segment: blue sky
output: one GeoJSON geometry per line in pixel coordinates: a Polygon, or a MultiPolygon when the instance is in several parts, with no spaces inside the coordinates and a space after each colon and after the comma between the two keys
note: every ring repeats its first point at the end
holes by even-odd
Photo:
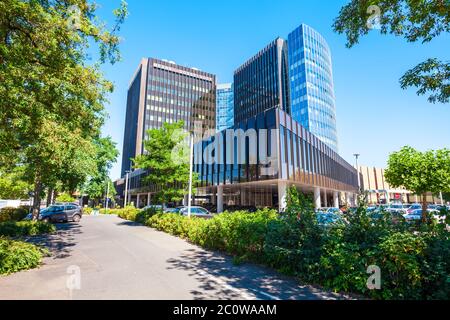
{"type": "MultiPolygon", "coordinates": [[[[142,57],[151,57],[173,60],[179,64],[198,68],[217,75],[219,82],[231,82],[234,70],[278,36],[287,38],[288,33],[302,23],[306,23],[321,33],[328,42],[332,50],[336,99],[338,133],[340,153],[347,161],[354,163],[352,155],[356,152],[361,154],[360,162],[363,164],[384,167],[389,154],[405,145],[410,145],[420,150],[450,147],[450,105],[429,104],[425,96],[417,97],[414,90],[401,90],[399,80],[404,72],[430,57],[447,59],[450,51],[450,37],[447,33],[425,45],[408,43],[402,38],[381,35],[376,30],[360,40],[360,44],[351,49],[345,47],[346,38],[333,32],[331,26],[341,7],[349,1],[333,0],[239,0],[218,1],[196,0],[160,0],[156,1],[128,0],[130,15],[122,28],[121,34],[123,41],[120,49],[124,60],[112,66],[108,65],[103,66],[106,77],[115,83],[115,90],[107,107],[109,118],[103,129],[103,134],[112,136],[121,152],[123,144],[126,98],[128,84],[142,57]]],[[[118,0],[99,0],[101,18],[111,24],[113,17],[110,11],[119,4],[118,0]]],[[[113,179],[119,178],[121,157],[110,174],[113,179]]]]}

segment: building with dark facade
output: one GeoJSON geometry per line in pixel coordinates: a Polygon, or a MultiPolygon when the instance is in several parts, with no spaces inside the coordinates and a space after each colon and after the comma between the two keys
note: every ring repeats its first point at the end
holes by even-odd
{"type": "Polygon", "coordinates": [[[334,86],[332,66],[331,52],[326,40],[316,31],[307,25],[303,24],[288,35],[288,49],[290,81],[292,117],[304,127],[315,135],[338,153],[338,144],[336,124],[336,115],[334,86]]]}
{"type": "Polygon", "coordinates": [[[164,122],[170,123],[184,121],[186,130],[192,130],[193,124],[197,121],[201,121],[204,130],[216,128],[216,76],[199,70],[177,65],[173,62],[150,58],[142,60],[132,80],[128,91],[122,165],[122,178],[131,168],[132,163],[130,159],[136,157],[144,152],[143,142],[146,138],[146,130],[154,128],[160,128],[164,122]]]}
{"type": "Polygon", "coordinates": [[[290,113],[290,105],[288,63],[288,53],[286,41],[280,38],[277,38],[236,70],[234,74],[234,105],[235,123],[242,121],[273,108],[278,108],[286,112],[290,113]]]}
{"type": "MultiPolygon", "coordinates": [[[[302,192],[313,194],[315,207],[338,207],[343,204],[355,204],[358,187],[357,170],[338,155],[335,127],[334,92],[332,79],[330,51],[322,37],[307,26],[302,26],[289,35],[289,42],[280,38],[276,39],[237,69],[234,73],[234,123],[230,129],[228,124],[214,136],[209,135],[197,141],[194,148],[194,169],[200,178],[194,203],[214,205],[218,213],[229,207],[275,207],[282,211],[286,205],[287,187],[294,186],[302,192]]],[[[191,129],[194,121],[204,121],[203,129],[210,129],[216,124],[212,110],[216,105],[215,76],[178,66],[171,63],[152,59],[144,60],[129,89],[125,142],[135,138],[124,152],[128,158],[142,151],[142,142],[146,128],[159,128],[164,121],[186,120],[186,129],[191,129]],[[193,97],[186,101],[185,95],[193,97]],[[138,92],[142,98],[135,98],[138,92]]],[[[142,182],[147,172],[138,170],[129,175],[129,191],[138,206],[149,203],[155,186],[149,187],[142,182]]],[[[121,180],[117,184],[118,192],[123,191],[125,181],[121,180]]],[[[127,170],[129,164],[124,157],[123,172],[127,170]]]]}

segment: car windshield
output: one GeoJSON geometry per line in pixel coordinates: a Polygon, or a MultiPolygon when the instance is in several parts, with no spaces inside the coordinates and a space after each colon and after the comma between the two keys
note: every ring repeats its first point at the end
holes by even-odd
{"type": "Polygon", "coordinates": [[[401,205],[391,205],[391,208],[396,209],[401,209],[404,207],[401,205]]]}

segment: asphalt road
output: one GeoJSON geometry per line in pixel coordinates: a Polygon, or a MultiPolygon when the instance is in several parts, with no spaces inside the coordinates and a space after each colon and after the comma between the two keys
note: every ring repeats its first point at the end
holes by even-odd
{"type": "Polygon", "coordinates": [[[238,299],[243,300],[260,299],[264,300],[291,299],[301,300],[322,299],[341,299],[345,297],[300,284],[293,278],[285,277],[272,270],[254,264],[233,265],[231,258],[222,254],[206,251],[183,240],[152,229],[122,220],[114,216],[87,216],[78,224],[58,225],[58,232],[51,236],[33,240],[47,245],[53,254],[46,258],[41,268],[18,273],[7,277],[0,277],[0,299],[36,299],[40,300],[93,299],[140,299],[161,300],[165,299],[196,300],[212,299],[229,300],[238,299]]]}

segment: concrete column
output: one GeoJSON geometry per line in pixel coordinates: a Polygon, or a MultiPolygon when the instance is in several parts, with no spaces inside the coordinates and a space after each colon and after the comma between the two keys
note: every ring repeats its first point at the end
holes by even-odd
{"type": "Polygon", "coordinates": [[[137,194],[136,208],[138,208],[139,210],[140,206],[140,194],[137,194]]]}
{"type": "Polygon", "coordinates": [[[279,208],[279,212],[284,212],[287,206],[287,183],[285,182],[279,182],[278,185],[278,190],[279,208]]]}
{"type": "Polygon", "coordinates": [[[352,200],[352,194],[348,192],[346,194],[346,201],[349,206],[352,206],[353,205],[352,200]]]}
{"type": "Polygon", "coordinates": [[[147,198],[147,206],[150,206],[151,204],[151,193],[148,193],[147,198]]]}
{"type": "Polygon", "coordinates": [[[328,205],[327,192],[325,189],[324,194],[324,207],[328,207],[328,205]]]}
{"type": "Polygon", "coordinates": [[[315,189],[314,187],[314,201],[315,209],[317,209],[321,208],[321,197],[320,188],[316,187],[315,189]]]}
{"type": "Polygon", "coordinates": [[[222,213],[224,211],[223,208],[223,186],[218,186],[217,191],[217,213],[222,213]]]}
{"type": "Polygon", "coordinates": [[[335,208],[339,208],[339,193],[335,191],[334,193],[333,191],[333,205],[335,208]]]}

